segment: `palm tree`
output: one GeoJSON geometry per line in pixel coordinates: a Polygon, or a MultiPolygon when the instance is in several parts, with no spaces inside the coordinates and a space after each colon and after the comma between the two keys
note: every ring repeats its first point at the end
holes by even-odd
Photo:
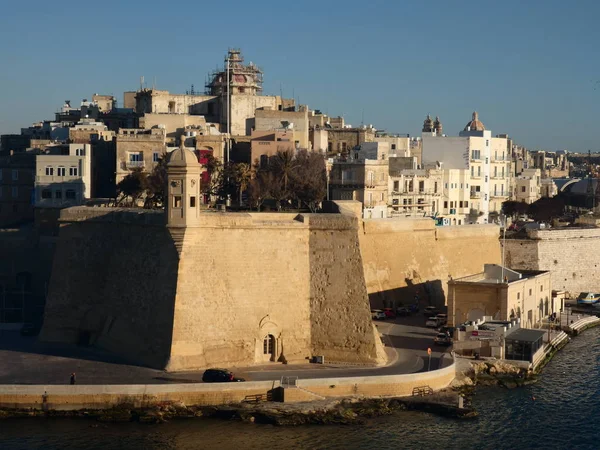
{"type": "Polygon", "coordinates": [[[235,172],[236,183],[239,187],[239,201],[240,207],[242,204],[242,193],[247,189],[250,182],[252,178],[252,169],[250,165],[245,163],[240,163],[236,165],[235,172]]]}
{"type": "Polygon", "coordinates": [[[283,182],[283,189],[286,196],[288,192],[288,184],[289,180],[297,165],[292,151],[289,150],[285,151],[277,151],[274,160],[274,168],[276,172],[281,178],[283,182]]]}

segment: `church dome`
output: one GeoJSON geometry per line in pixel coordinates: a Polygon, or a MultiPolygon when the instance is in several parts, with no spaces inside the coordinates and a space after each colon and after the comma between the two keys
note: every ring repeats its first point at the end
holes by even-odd
{"type": "Polygon", "coordinates": [[[478,113],[473,111],[472,120],[465,126],[464,131],[484,131],[485,127],[483,123],[480,120],[479,122],[478,113]]]}
{"type": "Polygon", "coordinates": [[[198,158],[194,152],[187,150],[182,146],[172,152],[171,152],[168,164],[166,164],[170,167],[181,166],[186,166],[190,165],[195,166],[199,165],[198,158]]]}

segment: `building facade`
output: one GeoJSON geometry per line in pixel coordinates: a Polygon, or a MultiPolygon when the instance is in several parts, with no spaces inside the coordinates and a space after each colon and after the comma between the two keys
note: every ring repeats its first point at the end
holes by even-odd
{"type": "Polygon", "coordinates": [[[159,160],[160,157],[167,152],[166,137],[166,130],[163,128],[154,128],[149,130],[137,129],[120,129],[116,137],[116,182],[117,184],[134,169],[140,169],[146,172],[150,173],[159,160]]]}
{"type": "Polygon", "coordinates": [[[520,318],[523,328],[535,328],[542,319],[557,311],[558,306],[553,304],[551,275],[549,271],[513,270],[494,264],[485,264],[483,272],[473,275],[449,281],[448,286],[448,321],[451,326],[456,326],[466,321],[474,321],[482,319],[486,316],[490,316],[497,320],[507,321],[520,318]]]}
{"type": "Polygon", "coordinates": [[[35,207],[65,207],[81,205],[92,196],[92,173],[91,169],[92,149],[91,144],[69,144],[62,146],[51,147],[46,154],[36,155],[35,202],[35,207]]]}

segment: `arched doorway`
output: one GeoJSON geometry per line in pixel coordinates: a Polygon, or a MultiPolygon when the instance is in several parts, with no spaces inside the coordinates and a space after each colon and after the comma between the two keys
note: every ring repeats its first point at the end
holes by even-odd
{"type": "Polygon", "coordinates": [[[263,342],[263,356],[264,360],[269,361],[275,361],[276,356],[277,352],[277,342],[276,337],[271,334],[269,334],[264,337],[263,342]]]}

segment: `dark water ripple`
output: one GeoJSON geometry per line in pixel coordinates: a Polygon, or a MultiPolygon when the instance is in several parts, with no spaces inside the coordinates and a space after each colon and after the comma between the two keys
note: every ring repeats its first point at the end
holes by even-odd
{"type": "Polygon", "coordinates": [[[107,425],[94,428],[91,422],[83,420],[0,420],[0,449],[84,449],[88,450],[127,449],[166,449],[181,450],[209,448],[214,449],[333,449],[512,449],[600,449],[600,433],[596,431],[595,420],[600,414],[600,329],[593,329],[576,338],[546,367],[539,383],[525,388],[510,391],[492,388],[478,390],[473,401],[480,414],[479,420],[463,422],[420,413],[399,413],[393,416],[371,420],[361,426],[312,426],[288,428],[206,420],[178,421],[158,426],[151,426],[133,423],[107,425]]]}

